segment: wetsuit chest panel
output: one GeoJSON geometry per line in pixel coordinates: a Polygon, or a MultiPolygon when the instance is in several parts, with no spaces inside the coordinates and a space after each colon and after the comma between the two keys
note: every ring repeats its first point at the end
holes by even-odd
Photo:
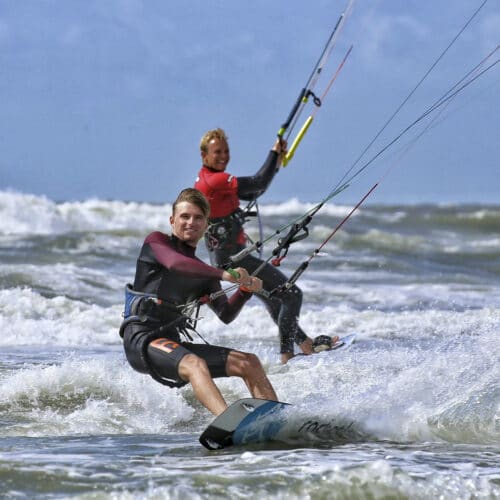
{"type": "Polygon", "coordinates": [[[199,272],[207,266],[194,255],[194,250],[186,250],[186,246],[174,238],[170,238],[160,233],[153,233],[146,240],[142,248],[137,262],[135,279],[133,289],[138,292],[152,294],[163,300],[177,304],[184,304],[203,295],[212,293],[217,287],[218,282],[212,277],[189,276],[186,272],[177,272],[161,263],[159,259],[171,259],[173,264],[175,256],[184,255],[183,252],[189,251],[192,255],[186,255],[190,260],[190,266],[193,271],[199,266],[199,272]],[[152,245],[156,245],[157,252],[161,251],[161,256],[155,252],[152,245]]]}
{"type": "Polygon", "coordinates": [[[215,218],[224,217],[234,212],[239,207],[238,188],[238,181],[236,177],[226,173],[212,170],[206,167],[202,167],[195,183],[195,188],[202,192],[206,196],[209,201],[211,209],[210,218],[215,218]]]}
{"type": "Polygon", "coordinates": [[[183,276],[174,272],[163,273],[158,289],[158,297],[167,300],[176,304],[181,305],[193,300],[197,299],[201,296],[210,294],[213,289],[214,288],[209,285],[214,281],[210,279],[195,278],[183,276]]]}

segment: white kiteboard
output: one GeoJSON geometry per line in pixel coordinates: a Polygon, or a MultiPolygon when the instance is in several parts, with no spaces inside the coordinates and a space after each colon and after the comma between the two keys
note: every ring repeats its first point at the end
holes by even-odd
{"type": "MultiPolygon", "coordinates": [[[[356,334],[351,334],[340,338],[333,344],[328,348],[324,348],[324,349],[314,353],[313,356],[324,353],[329,353],[333,351],[340,351],[348,348],[354,343],[356,338],[356,334]]],[[[303,360],[304,358],[308,358],[312,355],[306,355],[302,353],[298,353],[288,362],[300,359],[303,360]]]]}
{"type": "Polygon", "coordinates": [[[356,336],[356,334],[352,334],[339,338],[339,340],[334,344],[332,346],[329,350],[340,350],[345,349],[352,345],[354,343],[356,336]]]}

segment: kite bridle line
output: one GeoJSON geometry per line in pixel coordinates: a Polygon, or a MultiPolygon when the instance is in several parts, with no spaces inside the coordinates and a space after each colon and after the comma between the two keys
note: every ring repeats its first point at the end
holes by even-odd
{"type": "Polygon", "coordinates": [[[484,0],[441,53],[431,65],[424,75],[396,109],[355,161],[349,168],[327,196],[309,211],[293,220],[288,224],[279,229],[272,235],[262,241],[258,241],[230,258],[232,265],[256,249],[260,249],[263,244],[280,234],[286,228],[295,226],[305,219],[314,214],[328,201],[348,187],[353,180],[365,170],[391,146],[423,119],[451,99],[483,74],[488,71],[500,61],[497,60],[478,74],[466,81],[464,81],[480,67],[498,50],[499,46],[494,49],[479,63],[454,85],[439,99],[391,141],[382,148],[349,178],[348,176],[373,144],[401,110],[457,40],[488,1],[484,0]]]}
{"type": "Polygon", "coordinates": [[[466,29],[486,4],[488,0],[484,0],[481,4],[473,13],[445,48],[431,65],[414,87],[390,116],[373,138],[362,151],[361,153],[339,181],[337,185],[341,185],[343,181],[347,178],[349,174],[355,167],[383,132],[399,113],[437,65],[466,29]]]}
{"type": "MultiPolygon", "coordinates": [[[[307,237],[308,233],[307,227],[314,216],[324,205],[328,201],[350,186],[350,182],[406,134],[425,118],[440,108],[450,103],[458,94],[499,63],[499,58],[480,71],[479,70],[492,56],[500,47],[498,45],[479,63],[455,84],[441,97],[437,100],[423,113],[413,121],[356,172],[343,184],[335,188],[320,202],[304,214],[298,217],[278,230],[264,241],[264,243],[275,237],[287,228],[291,228],[288,234],[278,240],[278,244],[272,252],[271,256],[264,261],[251,275],[256,276],[264,266],[272,260],[274,265],[278,265],[286,257],[290,245],[307,237]]],[[[301,264],[286,283],[270,292],[264,290],[258,293],[268,296],[291,287],[305,270],[313,258],[318,255],[323,248],[375,190],[383,180],[396,165],[392,164],[380,179],[370,189],[353,208],[348,214],[334,229],[318,248],[314,250],[307,260],[301,264]]],[[[240,286],[236,284],[193,302],[203,304],[216,299],[223,294],[240,286]]],[[[231,257],[231,263],[235,264],[256,249],[258,242],[231,257]]],[[[413,140],[409,146],[413,146],[429,129],[440,115],[438,114],[413,140]]],[[[409,147],[405,150],[405,154],[409,151],[409,147]]]]}
{"type": "MultiPolygon", "coordinates": [[[[479,63],[455,84],[448,91],[386,145],[350,177],[348,177],[350,173],[372,145],[411,97],[466,28],[488,1],[484,0],[475,12],[433,64],[376,135],[336,185],[325,198],[312,208],[289,223],[277,230],[267,238],[256,242],[230,258],[231,265],[236,263],[271,239],[276,237],[285,229],[291,227],[289,233],[278,241],[278,245],[273,251],[271,256],[266,260],[253,272],[252,276],[258,275],[262,267],[274,258],[277,266],[283,260],[291,244],[308,236],[307,226],[311,221],[313,217],[324,205],[328,201],[349,187],[352,180],[365,170],[390,147],[426,117],[446,104],[485,73],[493,68],[500,60],[498,59],[479,72],[478,69],[498,50],[500,46],[496,47],[479,63]],[[297,234],[301,231],[305,232],[301,235],[297,234]]],[[[380,184],[381,180],[378,180],[339,224],[335,228],[326,239],[293,274],[285,284],[270,292],[262,291],[262,294],[268,296],[279,291],[284,288],[290,288],[305,270],[311,261],[331,239],[380,184]]],[[[225,289],[203,297],[185,305],[204,304],[240,286],[236,284],[225,289]]],[[[291,130],[290,123],[299,112],[300,104],[298,100],[285,125],[286,129],[280,129],[282,138],[287,129],[291,130]]],[[[412,145],[430,128],[431,123],[413,140],[412,145]]],[[[385,178],[394,166],[393,164],[382,177],[385,178]]],[[[339,24],[340,19],[330,38],[331,39],[339,24]]],[[[326,46],[320,61],[326,53],[326,46]]],[[[346,61],[349,51],[341,65],[346,61]]]]}
{"type": "Polygon", "coordinates": [[[481,66],[500,48],[497,46],[477,65],[439,99],[424,113],[407,127],[392,141],[387,145],[355,174],[351,178],[351,180],[406,133],[418,123],[433,112],[441,108],[439,112],[413,140],[409,144],[395,162],[388,167],[382,176],[369,190],[353,208],[348,214],[333,230],[317,249],[316,248],[306,260],[302,262],[286,282],[268,293],[269,296],[290,289],[307,268],[312,259],[319,255],[324,246],[329,242],[338,231],[350,218],[353,214],[375,190],[379,185],[400,162],[402,159],[424,134],[428,132],[433,126],[449,104],[457,95],[480,77],[500,62],[499,58],[482,70],[478,71],[481,66]],[[465,80],[470,76],[469,80],[465,80]]]}

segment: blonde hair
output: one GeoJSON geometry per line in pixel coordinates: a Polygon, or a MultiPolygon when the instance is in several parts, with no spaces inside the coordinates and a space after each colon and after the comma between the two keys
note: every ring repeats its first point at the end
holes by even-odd
{"type": "Polygon", "coordinates": [[[182,202],[187,202],[192,204],[198,207],[202,212],[204,216],[208,219],[210,212],[210,205],[208,201],[204,195],[198,190],[193,188],[184,188],[179,194],[177,198],[174,202],[172,206],[172,213],[174,216],[178,204],[182,202]]]}
{"type": "Polygon", "coordinates": [[[216,128],[206,132],[201,139],[200,144],[200,148],[201,152],[206,153],[208,150],[208,145],[211,140],[216,139],[223,140],[228,143],[228,138],[224,130],[220,128],[216,128]]]}

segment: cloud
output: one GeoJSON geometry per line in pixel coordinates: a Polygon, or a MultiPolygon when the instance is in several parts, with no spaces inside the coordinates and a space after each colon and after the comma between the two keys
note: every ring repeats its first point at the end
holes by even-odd
{"type": "Polygon", "coordinates": [[[375,66],[383,59],[391,58],[395,60],[400,59],[407,59],[414,51],[416,46],[426,39],[429,33],[428,27],[424,25],[409,15],[382,15],[371,12],[363,17],[361,21],[361,27],[363,35],[360,39],[362,44],[361,49],[365,61],[371,65],[375,66]]]}

